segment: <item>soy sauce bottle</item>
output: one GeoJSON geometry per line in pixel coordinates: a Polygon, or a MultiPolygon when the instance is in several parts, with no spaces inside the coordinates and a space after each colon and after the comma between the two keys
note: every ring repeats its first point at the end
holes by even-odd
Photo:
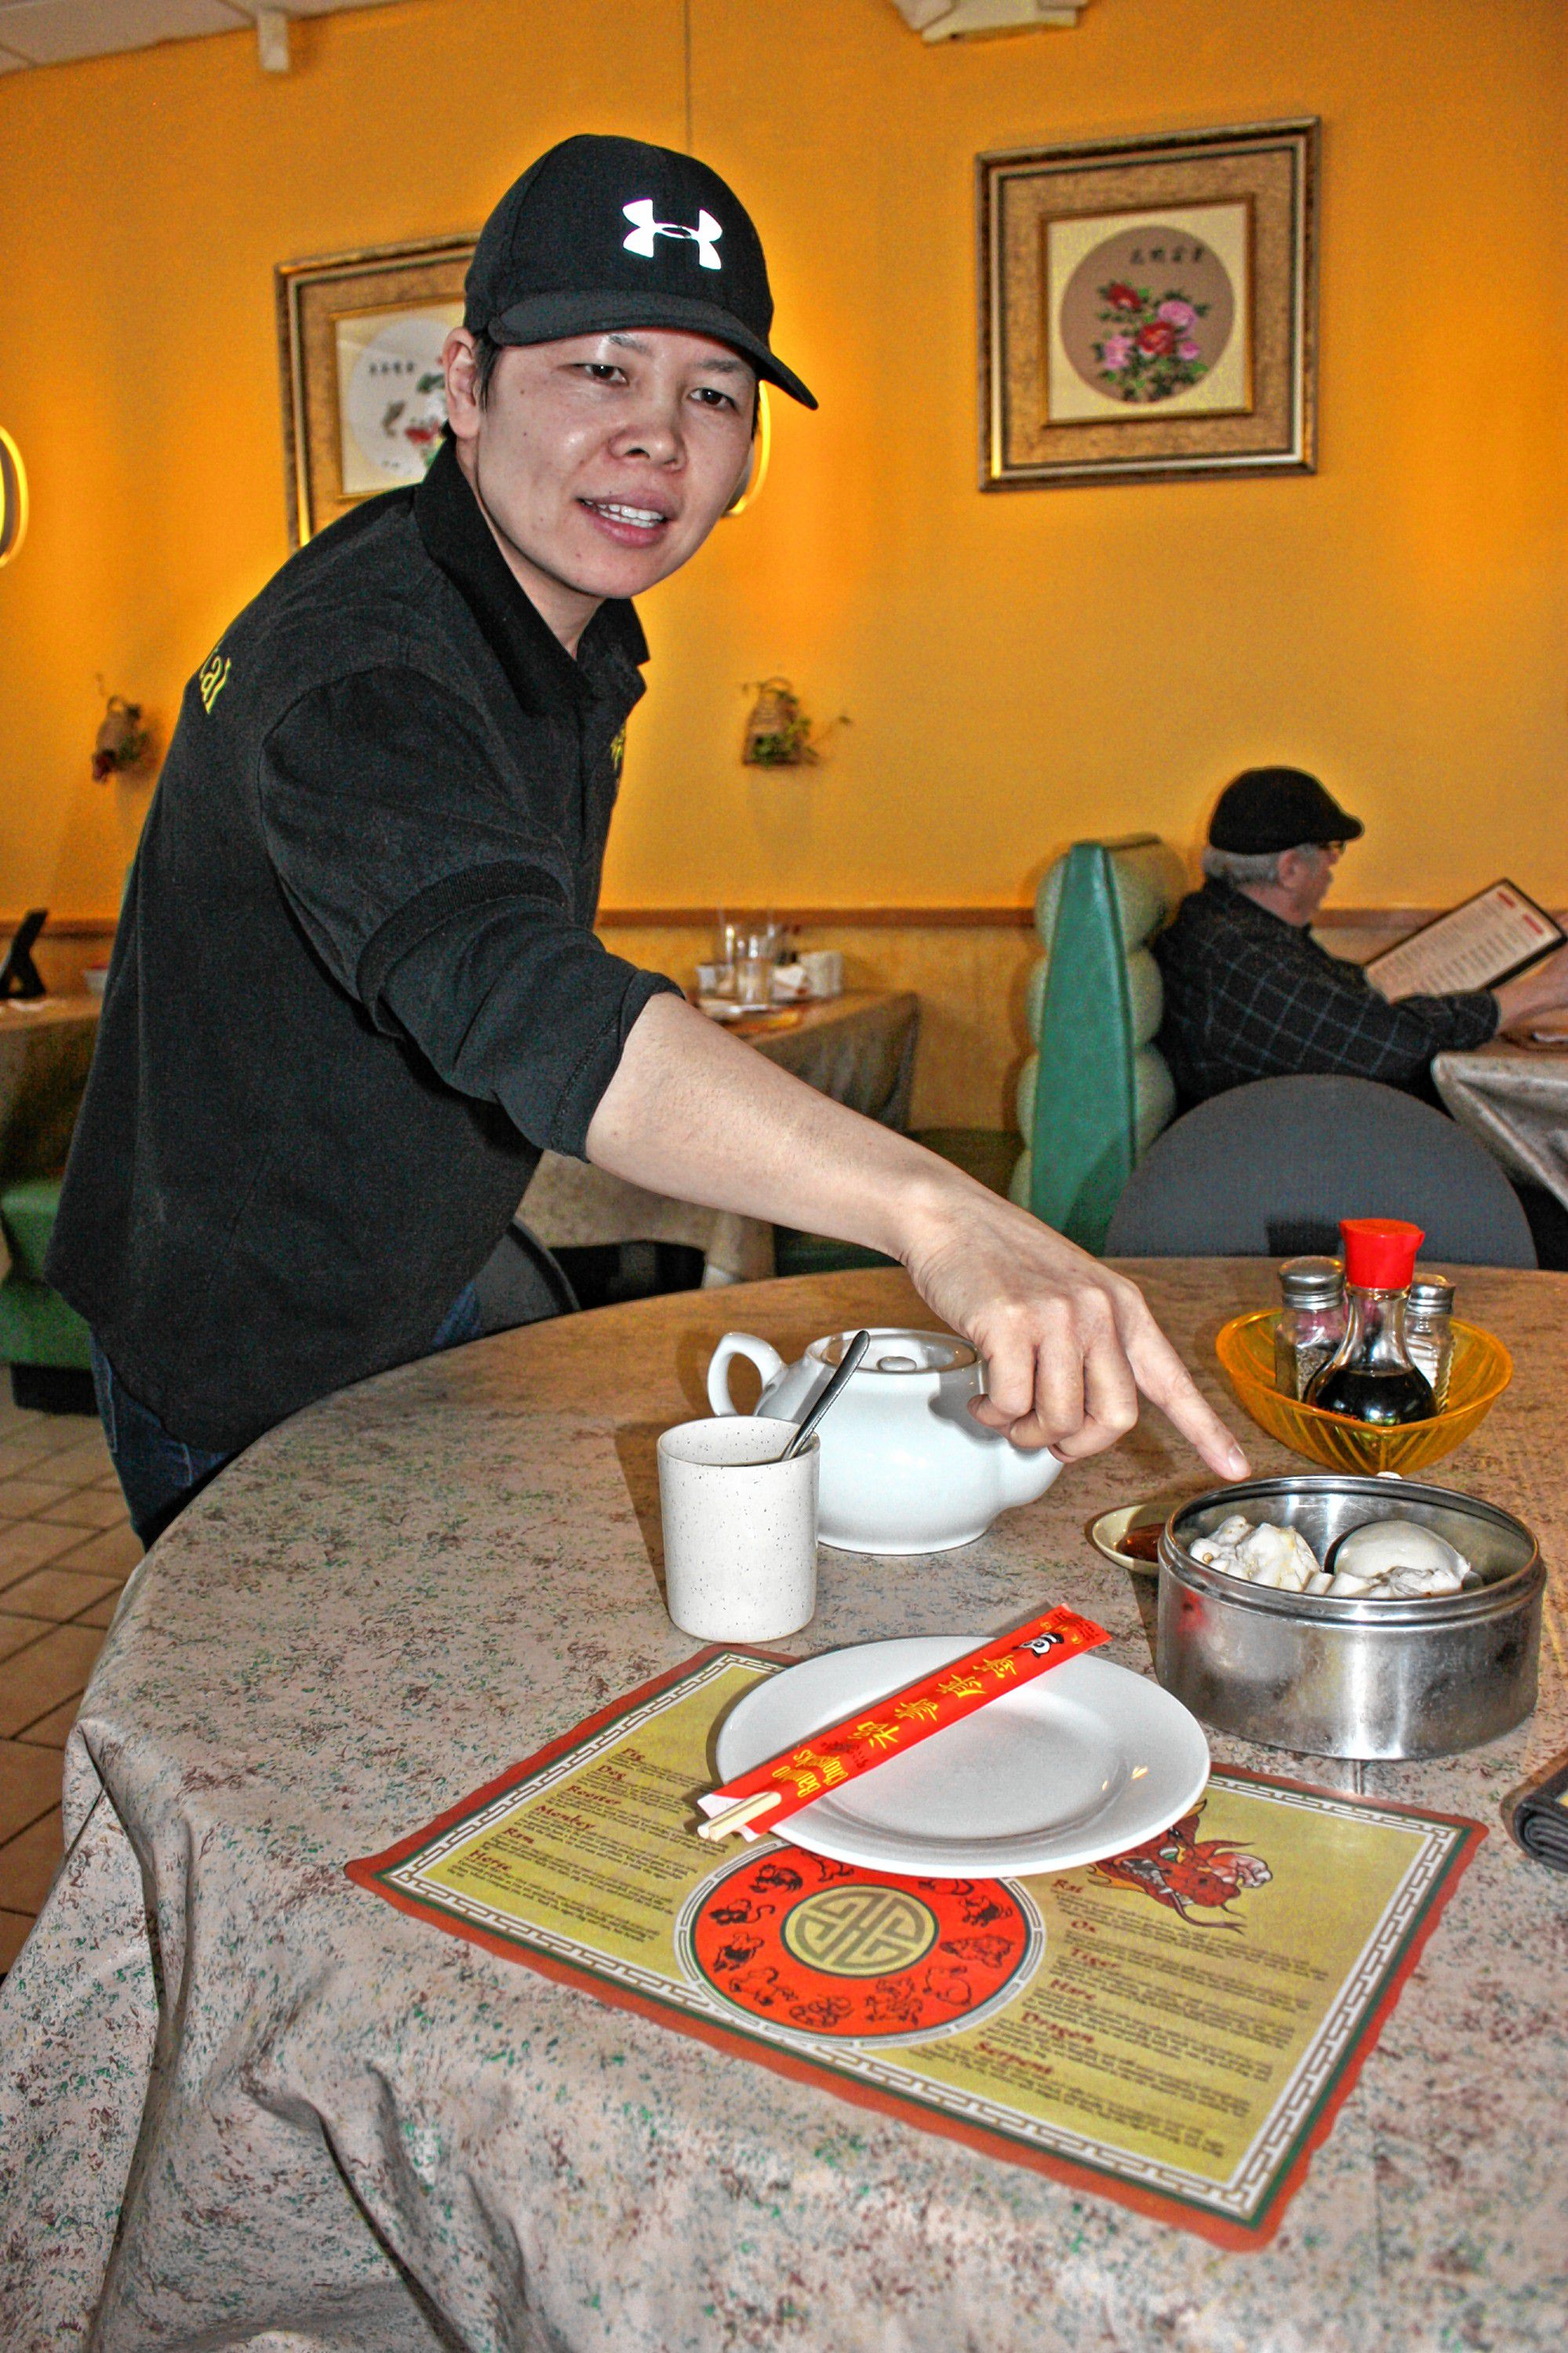
{"type": "Polygon", "coordinates": [[[1307,1401],[1315,1407],[1379,1425],[1395,1425],[1432,1419],[1437,1409],[1431,1385],[1411,1360],[1404,1332],[1405,1296],[1425,1236],[1421,1229],[1403,1219],[1342,1219],[1348,1315],[1345,1335],[1334,1357],[1310,1380],[1307,1401]]]}

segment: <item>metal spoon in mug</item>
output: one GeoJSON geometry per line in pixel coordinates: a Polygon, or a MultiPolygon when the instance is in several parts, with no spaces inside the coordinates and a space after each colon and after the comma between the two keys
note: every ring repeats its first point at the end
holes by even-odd
{"type": "Polygon", "coordinates": [[[842,1360],[801,1421],[795,1434],[777,1460],[789,1461],[800,1451],[862,1360],[869,1345],[870,1333],[861,1329],[849,1341],[842,1360]]]}

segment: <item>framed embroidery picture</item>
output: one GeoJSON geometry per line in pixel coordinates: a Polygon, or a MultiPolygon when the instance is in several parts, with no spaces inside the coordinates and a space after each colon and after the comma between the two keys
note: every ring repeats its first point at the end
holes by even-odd
{"type": "Polygon", "coordinates": [[[440,353],[449,332],[462,322],[462,284],[475,240],[471,238],[430,240],[281,264],[275,271],[291,537],[295,547],[368,496],[422,478],[439,446],[446,417],[440,353]]]}
{"type": "Polygon", "coordinates": [[[1315,464],[1315,370],[1317,121],[1302,121],[981,155],[978,166],[980,313],[980,487],[991,489],[1084,481],[1170,480],[1190,475],[1311,471],[1315,464]]]}

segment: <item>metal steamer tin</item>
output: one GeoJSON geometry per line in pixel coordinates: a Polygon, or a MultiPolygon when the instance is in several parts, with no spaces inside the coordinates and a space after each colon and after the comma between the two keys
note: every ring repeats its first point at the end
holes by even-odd
{"type": "Polygon", "coordinates": [[[1192,1498],[1170,1516],[1160,1540],[1157,1678],[1206,1725],[1266,1746],[1346,1758],[1419,1758],[1458,1753],[1509,1732],[1535,1707],[1543,1566],[1531,1533],[1510,1514],[1467,1495],[1416,1482],[1328,1472],[1245,1482],[1192,1498]],[[1255,1585],[1195,1561],[1188,1548],[1234,1514],[1297,1528],[1321,1559],[1337,1536],[1370,1521],[1410,1520],[1455,1545],[1482,1580],[1450,1597],[1402,1600],[1312,1597],[1255,1585]]]}

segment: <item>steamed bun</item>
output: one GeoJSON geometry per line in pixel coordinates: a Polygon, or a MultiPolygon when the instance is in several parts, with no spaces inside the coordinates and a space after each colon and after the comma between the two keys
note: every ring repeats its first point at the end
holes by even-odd
{"type": "Polygon", "coordinates": [[[1468,1562],[1444,1538],[1413,1522],[1396,1519],[1369,1523],[1346,1534],[1334,1554],[1334,1573],[1327,1589],[1332,1594],[1351,1598],[1367,1595],[1392,1598],[1436,1598],[1459,1591],[1472,1573],[1468,1562]]]}
{"type": "Polygon", "coordinates": [[[1317,1557],[1297,1530],[1266,1523],[1255,1525],[1236,1513],[1221,1524],[1210,1537],[1198,1540],[1192,1548],[1193,1558],[1255,1583],[1289,1591],[1321,1590],[1327,1584],[1317,1557]]]}

